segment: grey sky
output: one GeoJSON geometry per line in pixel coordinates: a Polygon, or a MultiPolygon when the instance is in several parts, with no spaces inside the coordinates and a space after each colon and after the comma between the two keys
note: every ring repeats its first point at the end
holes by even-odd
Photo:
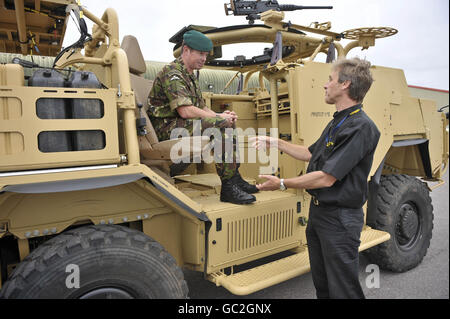
{"type": "MultiPolygon", "coordinates": [[[[408,83],[407,84],[449,90],[449,0],[443,0],[363,0],[278,0],[282,4],[313,5],[333,5],[333,10],[304,10],[285,13],[285,19],[294,23],[308,26],[312,22],[321,22],[332,21],[332,31],[339,32],[359,27],[373,27],[388,26],[398,29],[399,33],[391,37],[377,40],[376,46],[363,51],[359,48],[353,49],[349,55],[368,59],[372,64],[403,69],[408,83]]],[[[173,59],[172,52],[173,45],[167,40],[184,26],[195,24],[219,27],[230,25],[247,24],[245,17],[226,16],[223,7],[226,0],[165,0],[161,1],[149,0],[81,0],[81,4],[100,18],[107,7],[113,7],[118,13],[120,38],[129,33],[137,37],[146,60],[168,62],[173,59]]],[[[262,54],[262,49],[271,45],[265,44],[258,46],[249,46],[232,47],[233,53],[224,48],[224,57],[231,58],[241,53],[249,57],[262,54]]],[[[79,33],[71,21],[64,46],[78,39],[79,33]]],[[[320,59],[325,59],[320,54],[320,59]]],[[[344,39],[343,44],[348,43],[344,39]]]]}

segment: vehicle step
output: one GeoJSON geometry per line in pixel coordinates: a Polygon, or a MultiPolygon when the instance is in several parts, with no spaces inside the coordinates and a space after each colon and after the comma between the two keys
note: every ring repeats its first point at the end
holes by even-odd
{"type": "Polygon", "coordinates": [[[386,232],[378,230],[373,229],[367,226],[368,227],[364,228],[361,234],[360,239],[361,243],[358,251],[362,251],[370,248],[384,242],[389,240],[390,238],[390,234],[386,232]]]}
{"type": "MultiPolygon", "coordinates": [[[[209,275],[208,280],[212,281],[218,286],[222,286],[235,295],[247,295],[268,287],[272,286],[308,272],[310,271],[308,250],[306,249],[299,253],[259,266],[235,274],[227,275],[221,271],[209,275]]],[[[376,230],[367,227],[362,231],[361,240],[360,251],[367,249],[385,241],[391,237],[388,233],[376,230]]]]}

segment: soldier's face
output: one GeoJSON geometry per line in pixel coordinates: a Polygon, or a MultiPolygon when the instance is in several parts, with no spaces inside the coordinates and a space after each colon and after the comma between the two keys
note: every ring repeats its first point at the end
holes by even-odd
{"type": "Polygon", "coordinates": [[[185,46],[183,50],[184,55],[183,60],[187,69],[190,71],[201,69],[203,67],[209,52],[204,52],[195,50],[185,46]]]}

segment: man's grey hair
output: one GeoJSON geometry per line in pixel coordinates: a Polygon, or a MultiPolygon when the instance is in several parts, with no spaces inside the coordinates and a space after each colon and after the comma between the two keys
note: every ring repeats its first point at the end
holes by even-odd
{"type": "Polygon", "coordinates": [[[333,70],[337,71],[338,75],[338,82],[342,83],[346,81],[350,81],[349,91],[348,93],[350,98],[358,103],[362,102],[366,94],[370,88],[373,82],[372,75],[370,71],[371,63],[366,60],[362,60],[358,57],[350,59],[341,59],[337,61],[333,64],[333,70]]]}

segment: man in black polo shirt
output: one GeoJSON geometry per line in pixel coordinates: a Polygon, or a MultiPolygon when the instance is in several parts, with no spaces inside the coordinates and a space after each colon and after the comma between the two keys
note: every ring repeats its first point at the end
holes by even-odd
{"type": "Polygon", "coordinates": [[[253,140],[256,148],[274,146],[297,159],[309,162],[306,174],[298,177],[283,179],[268,175],[259,176],[268,180],[256,186],[260,190],[274,190],[290,188],[304,188],[312,196],[306,233],[312,276],[318,298],[365,298],[358,278],[359,266],[359,258],[358,251],[364,218],[362,207],[367,199],[368,188],[367,181],[380,133],[376,126],[362,109],[362,102],[373,81],[370,71],[370,62],[355,58],[348,60],[340,60],[333,65],[329,80],[324,86],[326,103],[335,104],[336,108],[332,121],[328,124],[318,140],[312,145],[308,147],[292,144],[279,139],[262,136],[253,140]]]}

